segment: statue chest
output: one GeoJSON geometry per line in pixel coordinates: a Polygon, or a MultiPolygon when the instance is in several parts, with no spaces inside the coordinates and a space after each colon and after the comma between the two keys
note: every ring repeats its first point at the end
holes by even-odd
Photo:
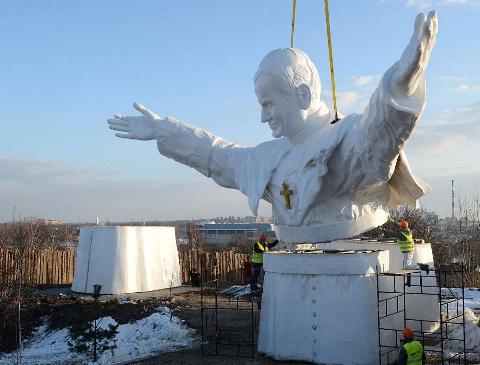
{"type": "Polygon", "coordinates": [[[285,224],[297,225],[302,224],[304,219],[308,213],[315,204],[321,189],[321,178],[324,173],[324,166],[318,158],[307,159],[294,156],[291,158],[283,159],[274,172],[267,187],[266,194],[268,199],[272,205],[274,220],[283,222],[285,224]]]}

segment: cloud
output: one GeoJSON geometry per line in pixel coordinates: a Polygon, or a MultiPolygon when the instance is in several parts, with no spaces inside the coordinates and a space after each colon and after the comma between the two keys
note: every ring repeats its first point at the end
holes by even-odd
{"type": "Polygon", "coordinates": [[[433,6],[432,1],[424,0],[408,0],[406,4],[406,6],[411,7],[416,7],[422,9],[429,8],[433,6]]]}
{"type": "Polygon", "coordinates": [[[464,175],[475,175],[480,173],[480,166],[476,165],[464,165],[460,166],[444,166],[426,169],[420,169],[415,172],[424,178],[429,178],[448,177],[464,175]]]}
{"type": "Polygon", "coordinates": [[[480,3],[480,1],[478,0],[443,0],[442,3],[448,5],[452,4],[453,5],[479,5],[480,3]]]}
{"type": "Polygon", "coordinates": [[[373,84],[373,83],[378,81],[380,77],[379,75],[362,75],[360,76],[353,76],[354,84],[359,87],[373,84]]]}
{"type": "MultiPolygon", "coordinates": [[[[11,220],[11,213],[14,205],[19,215],[60,219],[67,222],[93,222],[98,215],[102,220],[125,221],[147,219],[159,219],[164,220],[187,219],[226,215],[251,215],[245,197],[236,190],[221,188],[202,176],[195,180],[168,182],[162,181],[160,174],[158,179],[134,181],[122,177],[119,172],[97,169],[88,169],[81,166],[68,165],[57,162],[28,159],[10,156],[0,156],[0,221],[11,220]]],[[[263,203],[259,215],[270,215],[268,205],[263,203]]]]}
{"type": "Polygon", "coordinates": [[[463,93],[480,91],[480,85],[472,85],[466,84],[462,84],[458,86],[449,90],[449,91],[457,93],[463,93]]]}
{"type": "Polygon", "coordinates": [[[420,145],[415,148],[413,148],[412,152],[420,154],[434,155],[445,154],[449,154],[453,152],[461,145],[467,141],[467,137],[462,135],[449,135],[439,138],[435,138],[431,143],[425,144],[420,145]]]}
{"type": "Polygon", "coordinates": [[[407,7],[416,7],[420,9],[430,8],[441,5],[465,5],[463,6],[472,5],[480,5],[480,0],[409,0],[405,3],[407,7]]]}
{"type": "Polygon", "coordinates": [[[355,104],[358,99],[358,95],[356,92],[352,91],[348,91],[344,92],[338,92],[337,94],[338,104],[340,109],[345,109],[349,108],[355,104]]]}
{"type": "Polygon", "coordinates": [[[407,145],[410,152],[420,155],[424,159],[429,156],[437,155],[442,156],[449,155],[453,163],[460,163],[471,158],[473,152],[478,153],[477,140],[480,139],[480,102],[469,106],[453,109],[444,109],[424,116],[412,136],[407,145]],[[467,147],[470,148],[467,153],[467,147]]]}
{"type": "Polygon", "coordinates": [[[461,76],[447,75],[442,75],[439,77],[441,80],[448,81],[461,81],[466,80],[466,77],[461,76]]]}

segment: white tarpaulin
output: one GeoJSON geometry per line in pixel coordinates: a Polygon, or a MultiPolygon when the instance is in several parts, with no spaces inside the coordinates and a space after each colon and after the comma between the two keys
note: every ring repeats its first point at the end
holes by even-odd
{"type": "Polygon", "coordinates": [[[76,292],[93,293],[93,285],[98,284],[102,285],[101,294],[119,294],[149,291],[180,286],[181,282],[179,262],[174,227],[117,226],[105,227],[82,227],[80,231],[80,240],[77,252],[76,264],[72,290],[76,292]]]}

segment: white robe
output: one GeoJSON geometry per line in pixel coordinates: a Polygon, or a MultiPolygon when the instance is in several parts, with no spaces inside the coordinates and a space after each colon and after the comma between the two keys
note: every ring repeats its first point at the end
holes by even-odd
{"type": "Polygon", "coordinates": [[[390,74],[387,70],[363,114],[350,114],[332,126],[329,122],[332,118],[331,113],[327,113],[314,134],[301,145],[292,145],[286,137],[265,142],[253,147],[243,147],[225,140],[206,131],[168,117],[157,144],[160,153],[195,169],[224,187],[237,189],[247,196],[250,208],[256,216],[260,198],[272,203],[272,216],[277,232],[277,238],[286,242],[317,242],[352,237],[386,222],[389,208],[394,208],[401,204],[418,205],[417,200],[429,190],[428,186],[411,174],[403,148],[405,142],[412,132],[425,104],[425,82],[421,82],[415,94],[398,101],[389,92],[390,74]],[[291,210],[286,208],[284,197],[279,194],[284,181],[293,192],[291,199],[291,210]]]}

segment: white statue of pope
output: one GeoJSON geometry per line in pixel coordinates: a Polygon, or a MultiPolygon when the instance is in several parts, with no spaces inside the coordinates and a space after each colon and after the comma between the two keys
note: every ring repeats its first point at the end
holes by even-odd
{"type": "Polygon", "coordinates": [[[433,11],[426,16],[420,13],[416,18],[412,38],[400,58],[383,76],[363,114],[348,115],[335,124],[330,124],[334,117],[320,98],[320,80],[316,67],[305,53],[297,49],[287,48],[272,51],[262,60],[254,78],[255,91],[261,107],[261,122],[269,125],[274,139],[252,147],[246,147],[230,142],[207,131],[169,117],[163,118],[139,104],[133,104],[142,116],[117,116],[107,121],[118,137],[142,140],[157,140],[158,151],[165,156],[192,167],[222,186],[239,190],[246,195],[252,212],[256,214],[260,198],[272,204],[272,218],[276,228],[277,238],[285,242],[317,242],[351,237],[382,224],[387,220],[389,209],[405,203],[416,207],[417,200],[429,190],[428,186],[412,175],[402,148],[413,131],[425,104],[425,70],[436,39],[437,27],[437,14],[433,11]]]}

